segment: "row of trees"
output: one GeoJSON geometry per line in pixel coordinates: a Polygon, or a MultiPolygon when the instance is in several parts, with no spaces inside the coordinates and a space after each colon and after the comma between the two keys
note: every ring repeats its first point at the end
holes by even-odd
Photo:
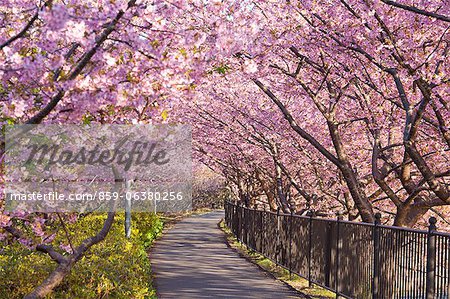
{"type": "MultiPolygon", "coordinates": [[[[2,126],[10,124],[69,123],[91,123],[154,124],[177,121],[187,100],[192,97],[195,87],[216,62],[245,45],[234,42],[251,32],[250,19],[244,16],[249,2],[233,1],[226,3],[219,1],[153,1],[131,0],[127,1],[41,0],[30,1],[8,0],[0,2],[0,103],[2,126]],[[236,29],[240,27],[249,28],[246,32],[236,29]],[[232,11],[236,19],[228,18],[232,11]]],[[[30,248],[47,254],[58,266],[25,298],[44,298],[71,272],[73,267],[93,245],[103,241],[110,229],[115,218],[115,212],[109,213],[101,231],[77,244],[72,244],[70,236],[73,232],[66,232],[67,240],[61,244],[52,244],[57,232],[67,230],[67,223],[77,221],[78,214],[53,213],[48,214],[19,211],[8,212],[4,210],[4,166],[5,142],[2,138],[0,157],[2,176],[0,210],[0,242],[20,242],[30,248]]],[[[119,179],[123,176],[119,169],[115,176],[119,179]]]]}
{"type": "Polygon", "coordinates": [[[375,212],[381,211],[389,222],[401,226],[416,226],[430,210],[446,221],[445,206],[449,204],[450,115],[449,110],[449,28],[448,7],[437,1],[401,3],[390,1],[292,1],[277,4],[264,2],[258,3],[254,9],[262,14],[260,35],[256,36],[257,46],[249,52],[239,52],[221,71],[225,74],[211,85],[205,85],[204,90],[192,109],[200,113],[199,151],[208,157],[205,161],[221,171],[235,185],[237,195],[242,201],[267,202],[271,209],[281,208],[286,212],[312,208],[324,210],[343,211],[351,218],[373,223],[375,212]],[[242,67],[243,73],[233,71],[242,67]]]}

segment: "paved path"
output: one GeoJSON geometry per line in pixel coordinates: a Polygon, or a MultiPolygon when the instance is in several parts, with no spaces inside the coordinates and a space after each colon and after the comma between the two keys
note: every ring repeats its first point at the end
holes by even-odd
{"type": "Polygon", "coordinates": [[[224,241],[224,234],[216,225],[224,215],[221,211],[188,218],[176,224],[155,246],[151,254],[152,269],[155,274],[155,285],[159,298],[165,299],[174,298],[188,299],[213,298],[300,298],[297,293],[291,290],[281,282],[275,280],[256,266],[238,255],[235,251],[227,247],[224,241]]]}

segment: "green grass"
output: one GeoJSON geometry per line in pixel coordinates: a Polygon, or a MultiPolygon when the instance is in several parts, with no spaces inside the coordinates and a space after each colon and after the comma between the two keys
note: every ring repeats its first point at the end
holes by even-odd
{"type": "MultiPolygon", "coordinates": [[[[163,226],[161,219],[156,214],[142,213],[133,213],[132,228],[132,234],[130,239],[125,239],[123,224],[125,215],[118,213],[112,227],[105,240],[93,246],[74,266],[71,272],[63,281],[47,298],[58,299],[70,299],[74,298],[83,299],[104,299],[108,298],[121,299],[156,299],[156,293],[152,284],[150,261],[148,255],[148,249],[152,246],[153,242],[161,233],[163,226]]],[[[0,252],[0,298],[22,298],[42,282],[57,265],[45,254],[28,249],[16,243],[3,245],[0,252]]],[[[75,223],[67,225],[74,245],[80,244],[85,238],[93,235],[100,230],[107,214],[92,214],[80,218],[75,223]]],[[[60,230],[52,244],[56,249],[65,239],[65,234],[60,230]]]]}

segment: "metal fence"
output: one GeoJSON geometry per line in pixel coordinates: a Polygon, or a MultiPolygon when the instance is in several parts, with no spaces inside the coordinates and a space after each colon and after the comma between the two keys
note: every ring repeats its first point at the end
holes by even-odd
{"type": "Polygon", "coordinates": [[[226,201],[225,206],[225,218],[226,224],[240,241],[253,250],[260,253],[291,272],[308,279],[312,283],[319,285],[334,292],[339,296],[347,298],[408,299],[424,298],[429,299],[450,299],[450,234],[436,232],[436,219],[431,217],[429,230],[425,231],[380,225],[379,219],[373,224],[319,218],[267,211],[252,209],[226,201]]]}

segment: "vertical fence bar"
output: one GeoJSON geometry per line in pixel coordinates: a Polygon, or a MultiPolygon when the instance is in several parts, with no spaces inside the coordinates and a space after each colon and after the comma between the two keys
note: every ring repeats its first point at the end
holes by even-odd
{"type": "Polygon", "coordinates": [[[261,234],[261,252],[264,256],[265,254],[265,237],[265,229],[264,225],[265,215],[265,206],[264,206],[262,211],[261,212],[261,228],[260,226],[261,234]]]}
{"type": "Polygon", "coordinates": [[[276,219],[276,237],[275,256],[275,260],[277,265],[279,264],[280,248],[281,250],[280,241],[280,207],[277,208],[276,219]]]}
{"type": "Polygon", "coordinates": [[[339,298],[339,260],[340,250],[342,246],[342,243],[340,239],[340,223],[343,218],[341,214],[339,212],[338,214],[336,227],[337,225],[336,232],[337,230],[336,239],[336,263],[335,282],[335,286],[336,298],[339,298]]]}
{"type": "Polygon", "coordinates": [[[309,236],[308,249],[308,284],[310,288],[312,285],[312,277],[311,273],[312,269],[311,270],[312,262],[312,227],[313,211],[308,211],[309,220],[309,224],[308,228],[309,232],[308,231],[309,236]]]}
{"type": "Polygon", "coordinates": [[[240,210],[240,216],[239,216],[241,220],[241,229],[240,233],[241,239],[241,243],[244,243],[245,224],[245,210],[244,205],[241,201],[240,210]]]}
{"type": "Polygon", "coordinates": [[[237,225],[238,239],[241,243],[242,239],[242,235],[241,231],[242,225],[241,215],[242,211],[240,202],[237,202],[237,208],[236,206],[237,212],[237,225]]]}
{"type": "Polygon", "coordinates": [[[392,249],[393,249],[395,253],[393,262],[394,276],[394,281],[393,290],[393,295],[396,299],[397,298],[401,291],[401,285],[403,278],[399,275],[400,269],[401,268],[400,264],[402,252],[401,235],[402,231],[395,231],[393,240],[392,245],[393,245],[392,249]]]}
{"type": "Polygon", "coordinates": [[[240,241],[240,207],[239,202],[237,202],[236,209],[236,232],[238,241],[240,241]]]}
{"type": "MultiPolygon", "coordinates": [[[[421,289],[422,296],[426,296],[426,268],[424,272],[423,270],[420,274],[420,283],[422,290],[421,289]]],[[[420,249],[420,255],[418,258],[418,260],[423,259],[424,256],[426,256],[428,243],[422,240],[422,242],[420,242],[421,251],[420,249]]],[[[426,238],[425,239],[426,241],[426,238]]]]}
{"type": "Polygon", "coordinates": [[[431,217],[429,220],[429,228],[427,238],[427,252],[426,275],[426,298],[431,299],[435,298],[435,289],[436,255],[436,236],[434,233],[436,229],[436,223],[437,221],[435,217],[431,217]]]}
{"type": "Polygon", "coordinates": [[[413,285],[412,277],[412,273],[413,274],[411,270],[412,268],[412,259],[409,253],[414,250],[414,243],[411,243],[410,233],[409,232],[405,232],[405,243],[407,244],[411,244],[409,249],[403,257],[403,258],[405,262],[405,266],[407,270],[407,276],[406,285],[408,290],[408,294],[412,294],[410,295],[411,297],[414,291],[414,288],[410,287],[413,285]]]}
{"type": "Polygon", "coordinates": [[[235,222],[235,233],[238,240],[239,240],[240,236],[239,231],[239,209],[238,202],[235,202],[235,216],[234,214],[235,222]]]}
{"type": "Polygon", "coordinates": [[[252,244],[253,250],[257,251],[257,244],[256,227],[256,222],[257,208],[257,204],[255,203],[253,211],[252,222],[252,237],[253,239],[252,244]]]}
{"type": "Polygon", "coordinates": [[[250,236],[249,229],[250,225],[249,224],[250,212],[250,208],[248,207],[248,203],[247,201],[244,207],[244,211],[245,229],[245,239],[244,237],[245,244],[246,249],[247,247],[247,251],[248,251],[250,247],[249,244],[249,234],[250,236]]]}
{"type": "Polygon", "coordinates": [[[333,236],[332,227],[332,222],[328,222],[327,225],[326,239],[326,243],[325,256],[326,256],[325,261],[325,284],[328,288],[329,287],[331,286],[332,266],[332,244],[332,234],[333,236]]]}
{"type": "Polygon", "coordinates": [[[294,212],[292,209],[289,218],[289,255],[288,253],[289,261],[289,277],[291,280],[292,276],[292,233],[293,227],[292,229],[293,223],[293,216],[294,212]]]}
{"type": "MultiPolygon", "coordinates": [[[[436,296],[437,298],[441,298],[442,278],[440,267],[436,267],[436,278],[437,276],[436,283],[436,296]]],[[[436,264],[440,266],[442,259],[442,255],[443,251],[442,250],[442,246],[441,239],[437,237],[436,242],[437,262],[436,264]]]]}
{"type": "Polygon", "coordinates": [[[233,205],[231,207],[232,212],[231,217],[231,225],[232,225],[231,229],[236,236],[236,206],[233,202],[233,205]]]}
{"type": "Polygon", "coordinates": [[[447,297],[450,297],[450,268],[449,255],[450,245],[449,247],[450,242],[450,238],[445,238],[445,251],[444,249],[445,256],[444,260],[446,261],[445,266],[446,264],[446,268],[443,269],[444,272],[443,272],[446,278],[446,287],[447,288],[443,289],[445,294],[446,292],[447,297]]]}
{"type": "Polygon", "coordinates": [[[235,202],[234,207],[234,213],[233,217],[234,225],[234,232],[236,236],[237,239],[239,239],[238,228],[238,207],[237,202],[235,202]]]}
{"type": "Polygon", "coordinates": [[[231,218],[232,224],[232,230],[235,235],[236,235],[236,206],[235,201],[232,206],[232,220],[231,218]]]}
{"type": "Polygon", "coordinates": [[[381,223],[381,214],[376,212],[375,217],[375,221],[373,229],[373,271],[372,294],[372,298],[374,299],[378,299],[379,297],[379,281],[380,277],[379,252],[380,248],[379,235],[379,226],[381,223]]]}

